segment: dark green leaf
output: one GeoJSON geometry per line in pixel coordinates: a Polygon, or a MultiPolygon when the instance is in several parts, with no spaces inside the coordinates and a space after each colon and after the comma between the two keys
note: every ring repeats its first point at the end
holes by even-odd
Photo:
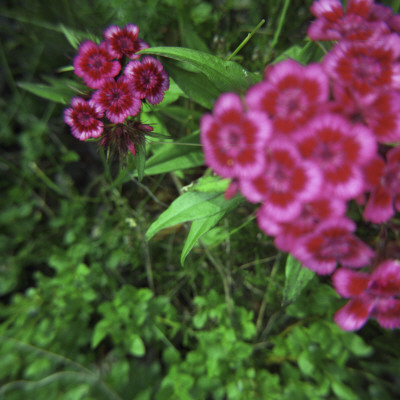
{"type": "Polygon", "coordinates": [[[230,61],[225,61],[213,55],[203,52],[187,48],[173,47],[155,47],[143,50],[139,53],[146,54],[151,54],[173,59],[177,61],[186,62],[195,67],[206,76],[214,85],[218,89],[222,92],[233,91],[238,91],[247,89],[250,85],[255,83],[259,80],[257,76],[247,71],[237,63],[230,61]]]}

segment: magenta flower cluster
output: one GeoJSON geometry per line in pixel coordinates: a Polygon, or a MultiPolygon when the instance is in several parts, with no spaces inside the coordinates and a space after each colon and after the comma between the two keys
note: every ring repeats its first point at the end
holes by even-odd
{"type": "Polygon", "coordinates": [[[308,36],[315,41],[330,40],[336,42],[321,62],[304,66],[291,59],[266,67],[262,82],[250,87],[243,99],[235,93],[223,93],[216,102],[212,114],[203,115],[201,122],[201,138],[206,162],[217,174],[232,180],[225,195],[228,199],[238,191],[250,202],[262,204],[257,212],[257,220],[260,227],[266,234],[274,237],[274,242],[278,249],[292,254],[306,267],[322,275],[333,274],[334,287],[341,296],[351,298],[350,302],[336,314],[335,320],[345,330],[359,329],[372,316],[384,328],[400,327],[400,262],[390,259],[383,260],[380,254],[356,236],[357,223],[347,215],[349,203],[360,205],[362,212],[362,224],[386,224],[400,209],[400,145],[400,90],[400,16],[393,14],[390,8],[376,4],[371,0],[348,0],[346,10],[338,0],[318,0],[312,5],[311,10],[316,19],[309,27],[308,36]],[[357,272],[352,269],[368,267],[368,272],[357,272]]]}
{"type": "Polygon", "coordinates": [[[115,144],[120,152],[130,151],[134,156],[136,152],[136,141],[140,140],[142,134],[152,131],[151,127],[129,117],[138,117],[144,100],[153,105],[160,103],[163,99],[164,93],[169,87],[169,79],[160,62],[154,58],[149,56],[142,57],[137,52],[149,47],[143,40],[138,37],[139,29],[135,24],[129,24],[122,28],[115,26],[110,26],[104,32],[105,40],[98,44],[88,40],[82,43],[74,60],[73,64],[75,74],[80,77],[90,90],[90,98],[74,97],[71,102],[71,108],[67,108],[64,113],[64,120],[71,128],[72,133],[77,139],[101,138],[100,144],[107,147],[115,144]]]}

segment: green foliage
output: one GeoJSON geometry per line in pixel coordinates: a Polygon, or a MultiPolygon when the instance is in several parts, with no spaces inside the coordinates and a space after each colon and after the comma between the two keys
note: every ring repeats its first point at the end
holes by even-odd
{"type": "MultiPolygon", "coordinates": [[[[254,223],[256,207],[245,203],[239,195],[227,201],[222,197],[228,183],[205,170],[198,130],[200,117],[207,112],[222,91],[244,92],[248,86],[261,79],[264,65],[289,57],[304,63],[320,59],[323,51],[313,43],[304,41],[305,29],[311,17],[308,8],[312,1],[288,0],[266,2],[161,0],[141,1],[5,1],[0,4],[0,49],[2,98],[0,102],[1,135],[0,262],[0,399],[137,400],[359,399],[391,399],[400,397],[400,349],[396,332],[384,331],[372,322],[358,333],[342,332],[333,322],[333,314],[345,302],[337,296],[329,281],[318,279],[291,257],[277,253],[270,239],[262,234],[254,223]],[[72,74],[72,61],[79,43],[87,39],[99,41],[105,26],[137,23],[141,37],[153,47],[142,52],[159,56],[171,77],[170,88],[161,104],[144,106],[142,122],[151,124],[159,136],[150,137],[138,160],[127,159],[123,168],[89,143],[77,142],[62,121],[63,107],[86,87],[72,74]],[[263,18],[266,22],[240,51],[233,53],[263,18]]],[[[398,1],[390,3],[398,11],[398,1]]]]}

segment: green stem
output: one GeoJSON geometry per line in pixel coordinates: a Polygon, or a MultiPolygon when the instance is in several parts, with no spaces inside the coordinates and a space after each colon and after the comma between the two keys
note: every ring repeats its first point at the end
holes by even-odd
{"type": "Polygon", "coordinates": [[[252,30],[242,42],[236,49],[227,59],[227,61],[229,61],[243,48],[252,37],[260,28],[265,22],[265,19],[262,19],[258,25],[252,30]]]}
{"type": "Polygon", "coordinates": [[[276,30],[275,31],[273,39],[268,53],[267,58],[268,59],[270,54],[275,47],[277,43],[283,27],[287,11],[291,0],[285,0],[280,18],[279,19],[278,26],[276,30]]]}

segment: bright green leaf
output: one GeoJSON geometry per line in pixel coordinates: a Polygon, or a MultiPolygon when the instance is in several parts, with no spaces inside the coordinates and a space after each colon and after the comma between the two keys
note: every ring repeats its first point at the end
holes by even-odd
{"type": "Polygon", "coordinates": [[[96,324],[93,335],[92,334],[91,347],[93,348],[97,347],[100,342],[106,337],[109,332],[110,328],[109,323],[107,320],[101,320],[96,324]]]}
{"type": "Polygon", "coordinates": [[[215,215],[226,209],[227,203],[222,194],[214,193],[204,193],[192,192],[190,191],[180,196],[170,205],[168,209],[161,214],[156,221],[155,220],[146,233],[146,239],[148,240],[161,230],[184,222],[191,221],[215,215]]]}
{"type": "Polygon", "coordinates": [[[350,388],[340,381],[336,380],[336,381],[332,382],[332,389],[335,394],[339,399],[344,400],[358,400],[359,396],[354,393],[350,388]]]}
{"type": "Polygon", "coordinates": [[[132,355],[139,357],[145,355],[145,346],[141,338],[136,334],[131,334],[129,338],[129,351],[130,351],[132,355]]]}

